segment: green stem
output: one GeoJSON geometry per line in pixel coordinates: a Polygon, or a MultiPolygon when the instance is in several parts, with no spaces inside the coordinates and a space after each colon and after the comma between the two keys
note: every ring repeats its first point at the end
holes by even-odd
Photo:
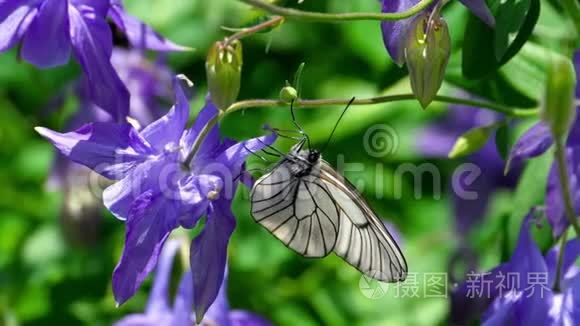
{"type": "Polygon", "coordinates": [[[197,137],[192,145],[191,149],[183,163],[184,169],[189,170],[192,161],[201,146],[203,141],[207,135],[216,124],[221,120],[224,115],[224,111],[220,110],[218,114],[208,121],[197,137]]]}
{"type": "Polygon", "coordinates": [[[578,223],[574,209],[573,202],[570,191],[569,177],[568,170],[565,148],[563,139],[555,138],[555,156],[557,163],[558,170],[560,181],[561,191],[565,207],[565,214],[570,223],[573,227],[577,235],[580,236],[580,226],[578,223]]]}
{"type": "Polygon", "coordinates": [[[284,17],[280,16],[276,16],[255,26],[245,28],[234,34],[226,38],[226,42],[229,43],[243,38],[254,34],[263,30],[276,27],[283,23],[284,17]]]}
{"type": "Polygon", "coordinates": [[[555,280],[553,288],[554,292],[560,292],[561,290],[561,284],[562,270],[565,251],[566,244],[567,240],[567,236],[568,230],[566,229],[563,234],[561,238],[560,250],[559,251],[557,265],[556,267],[555,280]]]}
{"type": "MultiPolygon", "coordinates": [[[[202,142],[211,129],[224,117],[230,113],[249,108],[284,106],[289,104],[281,100],[265,99],[256,99],[235,102],[226,109],[211,119],[201,131],[194,143],[183,164],[184,168],[188,169],[192,161],[200,147],[202,142]]],[[[434,101],[454,104],[458,104],[487,109],[505,114],[514,117],[533,117],[538,115],[539,111],[536,109],[522,109],[509,107],[494,103],[444,96],[437,96],[434,101]]],[[[413,94],[400,94],[396,95],[381,96],[369,98],[355,99],[350,105],[369,105],[407,100],[417,100],[413,94]]],[[[352,99],[302,99],[294,101],[294,108],[316,107],[332,105],[347,105],[352,99]]]]}
{"type": "Polygon", "coordinates": [[[310,12],[294,9],[282,7],[260,0],[240,0],[240,1],[273,14],[286,17],[286,18],[291,19],[306,21],[331,22],[338,22],[360,20],[392,21],[406,19],[419,13],[428,7],[434,0],[422,0],[414,6],[406,11],[394,13],[340,13],[336,14],[315,12],[310,12]]]}
{"type": "MultiPolygon", "coordinates": [[[[437,96],[434,101],[452,104],[458,104],[482,108],[502,113],[514,117],[536,117],[540,112],[536,109],[526,109],[514,108],[495,103],[443,96],[437,96]]],[[[250,100],[240,101],[233,104],[226,110],[228,113],[248,108],[259,107],[283,106],[288,104],[280,100],[271,100],[260,99],[256,100],[250,100]]],[[[400,94],[398,95],[379,96],[370,98],[356,99],[352,102],[352,105],[369,105],[399,101],[410,100],[417,100],[413,94],[400,94]]],[[[294,107],[298,108],[303,107],[317,107],[331,105],[345,105],[349,103],[350,99],[301,99],[294,102],[294,107]]]]}

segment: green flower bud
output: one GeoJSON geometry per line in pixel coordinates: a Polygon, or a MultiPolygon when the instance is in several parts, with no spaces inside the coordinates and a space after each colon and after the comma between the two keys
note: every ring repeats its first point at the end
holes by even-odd
{"type": "Polygon", "coordinates": [[[412,23],[407,36],[404,51],[405,59],[409,72],[412,91],[424,109],[430,104],[435,97],[442,83],[447,64],[450,56],[451,46],[451,41],[447,25],[445,21],[435,13],[430,19],[430,14],[426,13],[417,17],[412,23]]]}
{"type": "Polygon", "coordinates": [[[286,103],[289,103],[297,99],[298,96],[297,91],[294,87],[290,86],[286,86],[281,89],[279,96],[280,100],[286,103]]]}
{"type": "Polygon", "coordinates": [[[575,119],[576,111],[574,102],[575,98],[575,90],[576,80],[574,67],[570,59],[562,57],[557,57],[549,68],[547,78],[547,84],[542,114],[542,118],[550,127],[554,137],[562,139],[566,137],[575,119]]]}
{"type": "Polygon", "coordinates": [[[212,101],[220,110],[224,110],[236,100],[240,90],[240,86],[242,66],[243,62],[242,57],[242,44],[237,40],[230,43],[224,42],[216,42],[209,51],[206,62],[206,70],[208,86],[212,101]]]}
{"type": "Polygon", "coordinates": [[[466,156],[475,152],[482,148],[487,142],[492,132],[496,128],[495,124],[490,126],[478,127],[471,129],[465,133],[460,136],[456,141],[453,147],[447,156],[452,159],[461,157],[466,156]]]}

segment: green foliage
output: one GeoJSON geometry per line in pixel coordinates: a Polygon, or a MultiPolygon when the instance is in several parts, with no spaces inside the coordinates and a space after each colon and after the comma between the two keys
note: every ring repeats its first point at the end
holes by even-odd
{"type": "MultiPolygon", "coordinates": [[[[46,104],[77,78],[79,69],[73,64],[62,68],[40,71],[18,61],[16,51],[0,55],[0,218],[0,325],[109,325],[128,313],[143,311],[150,288],[150,281],[127,303],[116,309],[111,292],[111,274],[123,247],[124,225],[104,210],[96,221],[99,227],[97,243],[89,247],[75,247],[66,241],[61,226],[62,193],[50,191],[45,184],[55,157],[49,144],[39,139],[32,128],[39,124],[62,131],[65,118],[77,107],[73,99],[65,102],[64,109],[49,111],[46,104]]],[[[460,236],[456,234],[451,199],[446,192],[457,162],[427,159],[419,155],[415,145],[421,130],[446,112],[446,106],[435,101],[425,113],[416,100],[350,108],[323,157],[344,169],[344,173],[354,185],[364,185],[362,192],[380,216],[396,225],[403,238],[402,248],[412,272],[418,273],[418,294],[424,293],[423,273],[445,273],[460,236]],[[441,175],[442,198],[435,197],[433,180],[423,180],[424,196],[414,199],[414,179],[411,175],[398,176],[397,169],[403,164],[434,164],[441,175]],[[386,155],[372,156],[366,148],[369,128],[386,125],[396,131],[396,147],[386,155]]],[[[396,298],[394,285],[385,296],[371,301],[359,288],[362,275],[335,256],[313,261],[295,254],[251,220],[249,214],[248,189],[241,189],[232,207],[238,222],[229,251],[230,278],[228,292],[232,308],[252,310],[280,325],[442,325],[448,313],[448,299],[416,297],[396,298]]],[[[239,99],[260,98],[277,99],[286,79],[291,79],[302,62],[308,63],[293,85],[301,98],[358,98],[411,92],[406,70],[395,67],[385,51],[378,22],[362,21],[335,24],[286,22],[278,29],[244,39],[244,68],[239,99]]],[[[540,101],[551,52],[565,52],[562,40],[570,36],[561,23],[566,17],[545,0],[533,0],[497,2],[495,33],[474,17],[456,0],[443,10],[451,38],[451,56],[439,95],[457,95],[456,87],[490,101],[523,108],[535,108],[540,101]]],[[[231,0],[146,1],[126,0],[128,11],[149,23],[166,36],[197,51],[168,55],[173,70],[185,74],[196,83],[196,98],[192,101],[193,112],[199,112],[206,88],[204,61],[210,45],[228,35],[220,26],[246,26],[262,19],[263,14],[231,0]]],[[[516,189],[494,193],[486,217],[468,239],[481,257],[482,267],[490,267],[511,255],[522,219],[530,208],[542,204],[551,155],[547,154],[528,163],[516,189]]],[[[238,140],[262,134],[264,124],[283,129],[293,129],[288,105],[276,108],[250,109],[227,116],[222,124],[223,134],[238,140]]],[[[342,106],[297,110],[297,118],[318,148],[325,142],[343,108],[342,106]]],[[[377,0],[305,1],[299,9],[326,12],[379,11],[377,0]]],[[[496,145],[504,157],[515,138],[511,122],[496,129],[496,145]]],[[[265,168],[259,158],[250,159],[247,168],[265,168]]],[[[292,141],[282,139],[275,145],[283,151],[292,146],[292,141]]],[[[550,244],[545,235],[538,234],[545,248],[550,244]]],[[[517,129],[523,129],[521,122],[513,122],[517,129]]]]}

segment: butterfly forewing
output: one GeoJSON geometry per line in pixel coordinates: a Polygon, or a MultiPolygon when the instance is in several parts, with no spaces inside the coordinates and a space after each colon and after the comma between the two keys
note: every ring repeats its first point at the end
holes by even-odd
{"type": "Polygon", "coordinates": [[[325,257],[334,247],[338,232],[338,210],[330,194],[309,181],[312,177],[296,178],[292,176],[288,165],[284,163],[278,165],[275,169],[258,180],[252,191],[252,215],[254,219],[272,233],[286,245],[300,254],[307,257],[325,257]]]}
{"type": "MultiPolygon", "coordinates": [[[[270,172],[258,180],[253,188],[251,197],[253,218],[290,248],[307,257],[322,257],[333,251],[361,272],[380,281],[397,282],[405,279],[407,271],[407,265],[399,248],[382,223],[355,188],[326,162],[320,159],[303,175],[298,176],[291,171],[296,171],[296,165],[287,157],[270,172]]],[[[291,153],[290,157],[299,158],[297,153],[291,153]]]]}

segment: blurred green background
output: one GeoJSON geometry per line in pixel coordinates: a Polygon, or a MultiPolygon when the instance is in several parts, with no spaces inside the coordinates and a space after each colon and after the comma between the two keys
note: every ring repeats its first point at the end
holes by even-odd
{"type": "MultiPolygon", "coordinates": [[[[0,56],[0,325],[108,325],[129,313],[143,310],[150,285],[149,280],[134,298],[119,308],[115,308],[110,278],[123,246],[124,225],[102,209],[98,218],[101,225],[94,246],[71,246],[63,235],[60,219],[64,193],[47,191],[45,184],[54,156],[53,148],[34,133],[33,127],[39,125],[60,129],[63,124],[63,113],[47,110],[48,103],[64,88],[77,78],[79,71],[75,64],[43,72],[17,60],[16,51],[0,56]]],[[[444,298],[423,298],[423,278],[417,277],[419,298],[395,298],[393,286],[382,298],[368,299],[358,286],[362,275],[335,256],[312,261],[293,253],[249,217],[248,189],[241,189],[233,208],[238,221],[229,249],[230,276],[228,294],[232,307],[254,311],[279,325],[391,325],[421,325],[444,324],[448,313],[448,300],[444,298]]],[[[446,106],[435,102],[424,112],[415,101],[352,108],[345,117],[324,156],[332,164],[342,154],[346,163],[362,163],[363,169],[345,174],[354,184],[365,182],[364,193],[378,213],[397,227],[402,236],[402,248],[412,273],[447,273],[449,259],[457,244],[450,202],[445,194],[441,200],[434,199],[427,185],[421,199],[413,199],[412,176],[404,180],[402,199],[393,196],[394,171],[400,164],[429,162],[416,152],[415,143],[419,130],[445,112],[446,106]],[[378,124],[387,124],[396,130],[399,144],[394,154],[378,160],[364,150],[364,135],[369,128],[378,124]],[[380,171],[384,177],[382,187],[372,182],[380,171]]],[[[271,33],[258,35],[244,40],[244,65],[241,98],[276,98],[286,79],[290,81],[301,61],[306,63],[303,79],[303,98],[351,98],[410,92],[406,71],[393,65],[384,48],[378,22],[351,22],[340,24],[298,23],[290,21],[271,33]]],[[[201,109],[205,91],[204,55],[211,44],[227,35],[219,26],[243,26],[259,14],[232,0],[126,0],[128,11],[154,26],[164,35],[178,43],[195,48],[195,52],[170,54],[169,61],[174,72],[186,74],[196,85],[196,96],[192,101],[192,112],[201,109]]],[[[465,80],[461,74],[461,50],[468,11],[457,2],[450,4],[444,12],[453,41],[453,52],[442,93],[454,95],[459,85],[493,100],[518,106],[535,106],[542,91],[544,68],[536,61],[543,56],[539,46],[558,47],[567,29],[553,2],[543,0],[541,17],[528,45],[495,75],[478,82],[465,80]]],[[[540,174],[530,172],[539,191],[531,195],[521,191],[496,193],[486,220],[471,236],[486,269],[501,261],[501,243],[517,232],[522,211],[541,201],[544,181],[540,174]]],[[[264,124],[282,128],[292,128],[288,108],[251,109],[228,116],[221,127],[225,135],[237,140],[260,135],[264,124]]],[[[322,146],[343,107],[324,107],[298,111],[298,119],[318,147],[322,146]]],[[[379,11],[377,0],[305,1],[303,9],[333,12],[358,11],[379,11]]],[[[437,160],[445,189],[457,161],[437,160]]],[[[281,139],[276,146],[285,151],[292,144],[281,139]]],[[[546,170],[550,160],[543,160],[533,168],[546,170]]]]}

